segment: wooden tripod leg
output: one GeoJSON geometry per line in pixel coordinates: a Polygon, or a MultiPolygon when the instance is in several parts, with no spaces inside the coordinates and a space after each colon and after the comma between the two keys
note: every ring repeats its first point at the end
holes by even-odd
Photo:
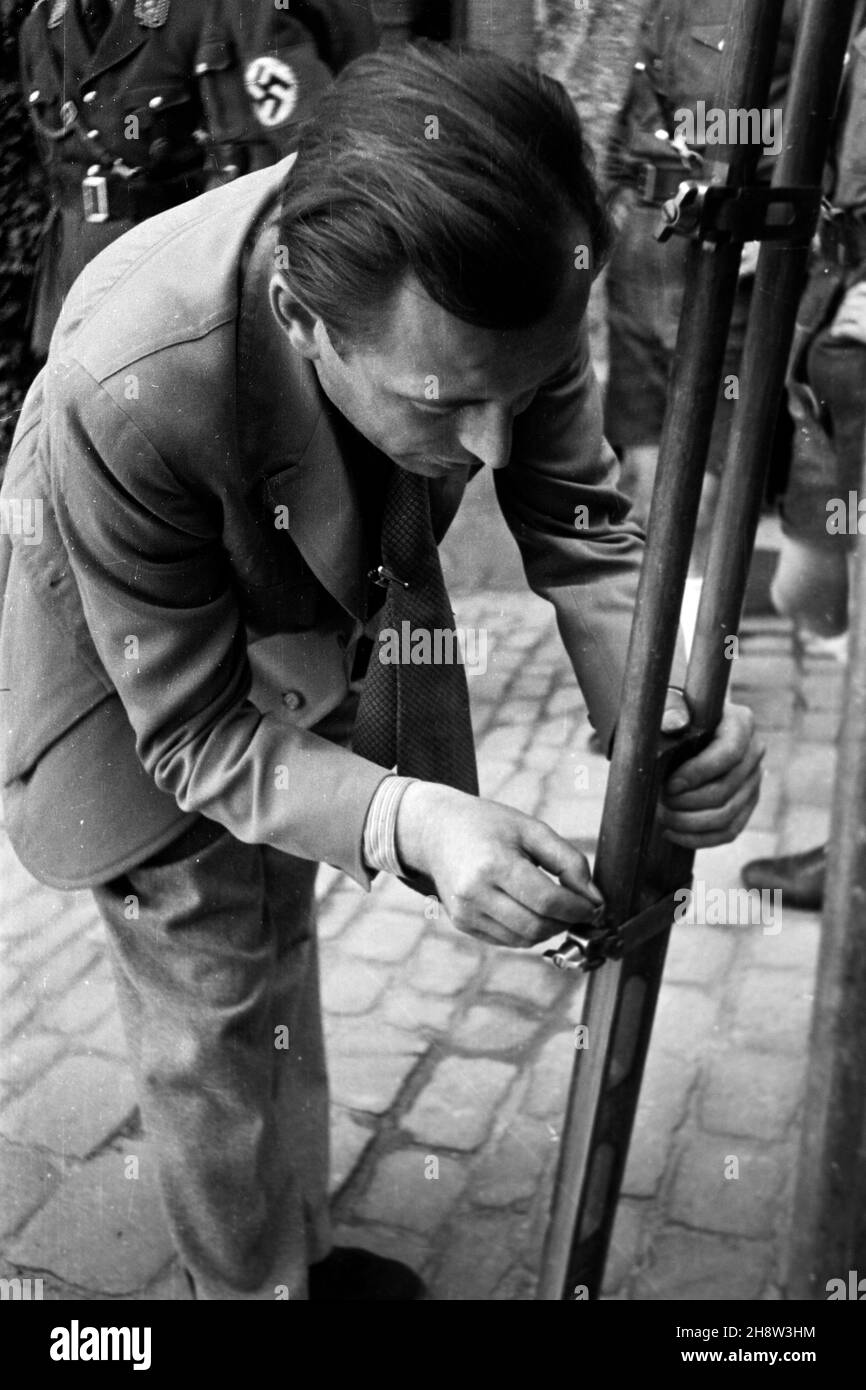
{"type": "MultiPolygon", "coordinates": [[[[647,904],[647,884],[656,884],[655,897],[682,884],[691,859],[646,852],[647,827],[654,814],[657,742],[701,481],[741,244],[698,241],[691,248],[685,302],[689,309],[680,324],[644,563],[626,669],[624,693],[600,835],[595,875],[608,907],[608,927],[627,922],[647,904]]],[[[663,931],[622,961],[602,965],[589,989],[584,1017],[589,1047],[578,1053],[567,1112],[538,1298],[572,1300],[576,1284],[598,1297],[661,979],[668,933],[663,931]]],[[[726,465],[685,693],[695,721],[712,730],[721,718],[730,667],[724,648],[724,636],[736,630],[763,492],[763,481],[813,223],[796,246],[762,249],[741,373],[745,388],[726,465]]],[[[786,145],[773,185],[809,188],[820,184],[855,0],[805,0],[789,95],[786,145]]],[[[723,108],[764,107],[783,4],[741,0],[730,25],[723,108]]],[[[755,169],[747,150],[731,150],[731,164],[717,176],[736,188],[748,185],[755,169]]]]}

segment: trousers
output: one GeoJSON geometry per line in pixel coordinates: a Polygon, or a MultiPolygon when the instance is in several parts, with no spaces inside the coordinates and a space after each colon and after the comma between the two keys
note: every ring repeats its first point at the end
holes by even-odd
{"type": "Polygon", "coordinates": [[[307,1265],[326,1257],[332,1245],[328,1211],[328,1090],[321,1021],[313,889],[317,866],[266,846],[242,844],[216,823],[200,818],[184,835],[145,863],[93,891],[108,934],[120,1008],[146,1132],[156,1146],[161,1194],[172,1238],[198,1299],[266,1300],[307,1298],[307,1265]]]}
{"type": "MultiPolygon", "coordinates": [[[[605,274],[610,366],[604,401],[605,435],[617,451],[659,443],[669,390],[669,380],[684,297],[689,243],[685,238],[674,237],[662,245],[653,235],[660,219],[660,208],[639,203],[630,189],[619,196],[627,200],[627,214],[605,274]]],[[[707,465],[709,473],[721,475],[737,404],[725,382],[739,371],[751,296],[751,281],[738,283],[726,347],[707,465]]]]}
{"type": "Polygon", "coordinates": [[[800,304],[787,381],[789,407],[796,426],[790,476],[782,507],[784,534],[831,552],[854,548],[857,535],[841,536],[828,530],[828,513],[835,498],[847,503],[849,491],[861,488],[864,435],[866,428],[866,346],[853,339],[833,337],[829,331],[838,308],[854,277],[819,260],[813,266],[800,304]]]}

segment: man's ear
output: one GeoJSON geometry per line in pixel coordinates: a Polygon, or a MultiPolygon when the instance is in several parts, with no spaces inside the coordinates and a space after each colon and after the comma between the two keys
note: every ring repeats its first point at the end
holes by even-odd
{"type": "Polygon", "coordinates": [[[272,310],[295,350],[310,360],[318,359],[321,355],[320,337],[316,330],[321,321],[299,301],[284,274],[278,271],[272,275],[269,287],[269,297],[272,310]]]}

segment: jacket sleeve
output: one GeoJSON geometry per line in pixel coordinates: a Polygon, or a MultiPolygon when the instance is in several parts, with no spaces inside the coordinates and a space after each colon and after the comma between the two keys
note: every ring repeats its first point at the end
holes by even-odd
{"type": "Polygon", "coordinates": [[[510,464],[494,475],[502,511],[520,549],[530,588],[554,604],[560,632],[589,709],[590,719],[607,749],[615,727],[644,544],[642,530],[628,519],[629,502],[616,488],[618,467],[615,455],[603,438],[601,404],[584,329],[572,368],[542,391],[516,423],[510,464]]]}
{"type": "Polygon", "coordinates": [[[46,417],[52,466],[52,502],[94,645],[135,731],[137,752],[147,773],[188,812],[198,812],[224,825],[242,842],[269,844],[300,857],[332,863],[367,887],[370,879],[362,858],[363,825],[372,795],[385,774],[382,769],[273,713],[263,713],[248,700],[251,678],[244,625],[234,590],[230,560],[221,544],[220,498],[184,486],[119,403],[75,362],[56,362],[46,417]]]}

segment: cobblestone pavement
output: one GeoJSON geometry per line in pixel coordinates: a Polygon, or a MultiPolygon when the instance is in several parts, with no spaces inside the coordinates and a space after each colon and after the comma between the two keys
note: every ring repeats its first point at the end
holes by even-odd
{"type": "MultiPolygon", "coordinates": [[[[334,1193],[338,1238],[410,1260],[426,1274],[435,1300],[532,1299],[583,991],[535,957],[486,947],[457,933],[433,906],[390,879],[367,895],[334,870],[323,869],[320,878],[323,983],[333,1093],[334,1193]]],[[[680,925],[674,933],[607,1274],[607,1295],[625,1300],[779,1298],[799,1122],[819,919],[785,909],[782,927],[680,925]]],[[[154,1159],[137,1114],[100,926],[87,894],[61,894],[37,885],[0,842],[0,881],[3,883],[0,1029],[0,1275],[43,1277],[46,1299],[186,1299],[156,1197],[154,1159]]],[[[591,853],[604,793],[605,761],[588,747],[589,724],[554,627],[552,609],[526,591],[512,592],[509,556],[499,556],[506,587],[468,594],[454,584],[458,623],[488,633],[487,667],[470,679],[483,792],[544,818],[591,853]]],[[[699,855],[695,875],[709,887],[735,888],[740,863],[778,848],[818,844],[827,827],[841,668],[829,659],[795,660],[786,626],[772,618],[749,622],[734,669],[736,695],[753,705],[768,744],[768,774],[755,822],[735,846],[699,855]]],[[[453,546],[473,537],[471,518],[453,546]]]]}

